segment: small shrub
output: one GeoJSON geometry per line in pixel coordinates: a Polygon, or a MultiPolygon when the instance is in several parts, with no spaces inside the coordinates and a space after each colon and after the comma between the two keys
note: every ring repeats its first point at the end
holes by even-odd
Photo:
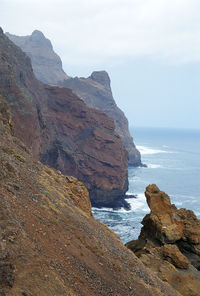
{"type": "Polygon", "coordinates": [[[23,163],[27,162],[26,161],[26,158],[19,154],[16,154],[15,157],[20,161],[23,163]]]}

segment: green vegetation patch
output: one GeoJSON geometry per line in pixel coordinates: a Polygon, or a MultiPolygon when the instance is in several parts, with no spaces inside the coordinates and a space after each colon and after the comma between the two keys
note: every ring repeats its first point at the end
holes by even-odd
{"type": "Polygon", "coordinates": [[[19,154],[16,154],[15,157],[20,161],[24,163],[26,162],[26,158],[19,154]]]}

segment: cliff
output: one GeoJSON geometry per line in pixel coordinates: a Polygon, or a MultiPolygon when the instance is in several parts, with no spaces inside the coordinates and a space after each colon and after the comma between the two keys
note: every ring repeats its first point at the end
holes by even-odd
{"type": "Polygon", "coordinates": [[[39,160],[59,170],[63,173],[72,175],[82,181],[89,191],[92,204],[96,206],[111,206],[116,207],[126,205],[124,198],[125,193],[128,187],[128,179],[127,175],[128,163],[128,154],[119,136],[115,131],[114,122],[103,113],[97,110],[90,108],[69,89],[56,87],[45,85],[37,80],[34,75],[29,58],[12,42],[0,31],[0,93],[4,96],[10,107],[14,120],[16,133],[21,140],[32,150],[34,156],[39,160]]]}
{"type": "Polygon", "coordinates": [[[34,160],[29,150],[19,139],[14,136],[14,128],[11,115],[7,102],[0,95],[0,225],[0,296],[14,296],[18,295],[27,296],[35,295],[46,296],[52,295],[57,296],[101,296],[115,295],[122,296],[142,296],[179,296],[169,285],[164,283],[144,267],[137,257],[124,246],[116,235],[103,224],[95,220],[92,215],[88,192],[82,183],[72,177],[62,175],[61,173],[34,160]]]}
{"type": "Polygon", "coordinates": [[[150,214],[146,215],[142,221],[143,227],[138,240],[127,243],[127,247],[135,253],[147,267],[154,271],[161,279],[169,283],[179,292],[184,296],[198,296],[200,289],[200,221],[191,210],[182,209],[178,210],[175,205],[171,204],[169,196],[163,192],[155,185],[149,185],[146,189],[145,193],[148,205],[151,210],[150,214]]]}
{"type": "Polygon", "coordinates": [[[90,77],[86,78],[69,78],[68,76],[64,77],[60,57],[58,63],[58,56],[53,51],[52,45],[48,39],[46,39],[42,33],[38,31],[34,31],[31,36],[20,37],[7,33],[7,36],[26,53],[31,59],[35,76],[44,83],[54,84],[72,89],[74,93],[81,97],[88,106],[105,112],[109,117],[113,119],[115,123],[116,131],[122,139],[129,154],[129,166],[141,166],[141,157],[139,152],[136,148],[129,131],[128,122],[123,112],[117,106],[113,97],[110,85],[110,79],[108,75],[105,71],[97,71],[92,73],[90,77]]]}
{"type": "Polygon", "coordinates": [[[51,42],[44,36],[42,32],[36,30],[29,36],[18,36],[7,33],[6,34],[9,38],[11,40],[18,46],[31,58],[32,62],[33,69],[36,77],[43,82],[46,83],[56,84],[58,81],[69,78],[65,73],[62,68],[62,62],[60,58],[54,51],[51,42]]]}
{"type": "Polygon", "coordinates": [[[113,119],[115,123],[116,131],[122,139],[129,154],[129,166],[141,166],[141,157],[139,152],[136,148],[132,138],[130,134],[128,125],[128,121],[123,112],[117,106],[113,97],[112,92],[110,85],[110,79],[106,71],[97,71],[92,73],[90,77],[86,78],[72,78],[63,81],[59,83],[60,86],[67,87],[71,88],[79,97],[81,97],[88,106],[96,109],[101,110],[106,113],[109,117],[113,119]]]}

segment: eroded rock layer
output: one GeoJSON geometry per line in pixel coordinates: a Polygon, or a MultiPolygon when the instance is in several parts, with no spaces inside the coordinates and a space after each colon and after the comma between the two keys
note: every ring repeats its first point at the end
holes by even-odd
{"type": "Polygon", "coordinates": [[[16,133],[33,152],[34,156],[42,162],[62,171],[65,174],[73,175],[83,182],[89,191],[92,203],[96,206],[121,206],[125,205],[124,196],[128,186],[128,179],[127,175],[128,165],[128,154],[120,137],[116,132],[113,120],[107,117],[105,113],[90,108],[69,89],[56,87],[45,85],[37,80],[34,75],[31,65],[30,60],[22,50],[9,40],[1,30],[0,35],[0,93],[4,96],[10,107],[14,120],[16,133]]]}
{"type": "Polygon", "coordinates": [[[150,214],[146,215],[142,222],[143,226],[138,240],[127,243],[127,247],[133,251],[142,261],[145,265],[157,273],[158,276],[163,280],[168,282],[184,296],[198,296],[200,289],[200,221],[191,210],[182,209],[178,210],[175,205],[171,204],[169,196],[163,192],[155,185],[149,185],[146,189],[145,193],[148,205],[151,211],[150,214]]]}
{"type": "Polygon", "coordinates": [[[33,159],[31,153],[19,139],[13,136],[14,131],[12,122],[11,113],[5,100],[0,95],[0,296],[14,296],[18,295],[27,296],[35,295],[44,296],[84,296],[106,296],[111,295],[126,296],[179,296],[169,285],[164,283],[146,269],[136,256],[126,248],[122,244],[118,237],[104,225],[93,218],[88,193],[84,185],[75,178],[63,175],[54,169],[48,167],[33,159]]]}

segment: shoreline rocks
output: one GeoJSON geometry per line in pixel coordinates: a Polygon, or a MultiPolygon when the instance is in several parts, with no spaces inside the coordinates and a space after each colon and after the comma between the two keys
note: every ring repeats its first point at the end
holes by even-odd
{"type": "Polygon", "coordinates": [[[143,226],[138,240],[132,241],[127,243],[126,246],[136,254],[147,267],[151,269],[163,280],[168,282],[184,296],[199,296],[200,286],[200,221],[191,210],[181,209],[178,210],[171,202],[169,196],[153,184],[148,186],[145,193],[148,205],[151,211],[150,213],[145,216],[142,222],[143,226]]]}

